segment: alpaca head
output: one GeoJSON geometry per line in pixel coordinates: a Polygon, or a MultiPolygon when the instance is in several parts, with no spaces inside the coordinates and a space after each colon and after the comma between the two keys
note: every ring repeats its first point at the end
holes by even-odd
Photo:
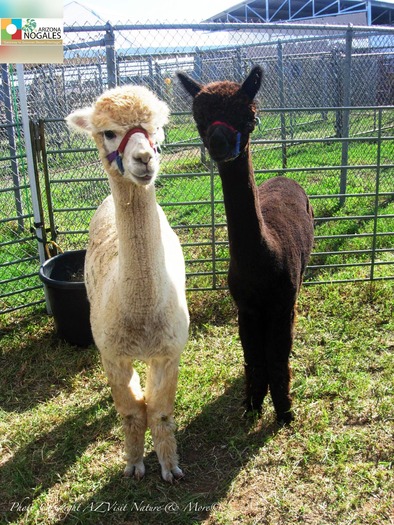
{"type": "Polygon", "coordinates": [[[158,99],[154,93],[142,86],[122,86],[108,90],[97,99],[91,107],[76,110],[67,117],[67,122],[70,127],[91,135],[95,141],[105,168],[109,175],[115,177],[122,177],[138,185],[148,185],[152,183],[157,175],[159,167],[159,158],[156,147],[164,140],[163,126],[168,122],[169,110],[166,104],[158,99]]]}
{"type": "Polygon", "coordinates": [[[184,73],[177,73],[178,78],[187,92],[193,97],[193,115],[200,135],[213,160],[220,162],[231,160],[240,155],[245,149],[249,141],[249,136],[255,127],[256,119],[256,110],[254,99],[261,85],[263,71],[259,66],[255,66],[242,84],[228,81],[214,82],[203,86],[196,82],[184,73]]]}

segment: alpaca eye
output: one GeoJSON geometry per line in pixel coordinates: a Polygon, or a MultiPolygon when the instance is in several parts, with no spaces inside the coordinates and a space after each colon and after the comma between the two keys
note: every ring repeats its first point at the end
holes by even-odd
{"type": "Polygon", "coordinates": [[[108,139],[113,139],[117,136],[116,135],[113,131],[107,130],[108,131],[104,131],[104,136],[108,139]]]}

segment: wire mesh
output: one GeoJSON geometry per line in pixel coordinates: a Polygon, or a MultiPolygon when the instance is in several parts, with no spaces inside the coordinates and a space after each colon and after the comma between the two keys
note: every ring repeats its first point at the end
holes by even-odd
{"type": "MultiPolygon", "coordinates": [[[[226,79],[241,82],[253,64],[260,64],[264,71],[263,83],[257,98],[260,122],[252,137],[253,162],[258,183],[274,175],[286,175],[299,181],[312,199],[316,218],[316,244],[306,277],[306,283],[392,278],[394,257],[393,141],[394,129],[394,29],[379,27],[353,27],[288,24],[209,24],[145,26],[124,25],[86,26],[65,27],[64,63],[25,66],[24,78],[32,127],[32,137],[42,201],[42,219],[46,229],[47,242],[54,241],[66,250],[86,248],[88,225],[94,211],[109,192],[108,183],[92,141],[85,137],[70,133],[63,119],[74,109],[88,105],[107,88],[119,84],[146,85],[170,105],[171,115],[161,159],[161,175],[157,183],[157,198],[182,241],[187,267],[187,287],[192,290],[224,288],[229,258],[223,198],[217,170],[201,143],[190,111],[191,101],[175,80],[176,71],[183,70],[202,83],[226,79]]],[[[2,214],[0,221],[0,313],[43,301],[43,292],[37,278],[38,265],[37,246],[24,153],[24,138],[20,123],[20,104],[14,69],[2,66],[0,138],[0,194],[2,214]]]]}

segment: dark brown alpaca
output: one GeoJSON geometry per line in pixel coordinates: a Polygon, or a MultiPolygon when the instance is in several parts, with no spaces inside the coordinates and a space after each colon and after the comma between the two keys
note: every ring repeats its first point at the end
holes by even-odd
{"type": "Polygon", "coordinates": [[[313,210],[304,191],[299,184],[289,178],[277,177],[269,180],[257,187],[255,182],[249,144],[249,136],[255,126],[255,108],[254,98],[261,85],[262,69],[256,65],[242,85],[230,81],[216,82],[202,86],[183,73],[178,73],[178,77],[185,89],[193,98],[193,115],[200,135],[213,160],[217,162],[222,184],[227,221],[230,251],[230,263],[228,277],[229,289],[238,309],[239,331],[245,359],[246,393],[246,409],[260,411],[269,387],[279,423],[290,423],[293,418],[291,410],[289,357],[292,345],[296,301],[313,244],[313,210]]]}

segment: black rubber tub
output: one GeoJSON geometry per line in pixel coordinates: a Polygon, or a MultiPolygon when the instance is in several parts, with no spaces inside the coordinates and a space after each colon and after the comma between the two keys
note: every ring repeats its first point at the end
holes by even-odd
{"type": "Polygon", "coordinates": [[[46,287],[48,298],[54,319],[57,335],[62,339],[74,345],[81,346],[88,346],[93,343],[93,338],[90,325],[90,309],[83,275],[86,250],[76,250],[57,255],[45,262],[39,270],[39,277],[46,287]]]}

